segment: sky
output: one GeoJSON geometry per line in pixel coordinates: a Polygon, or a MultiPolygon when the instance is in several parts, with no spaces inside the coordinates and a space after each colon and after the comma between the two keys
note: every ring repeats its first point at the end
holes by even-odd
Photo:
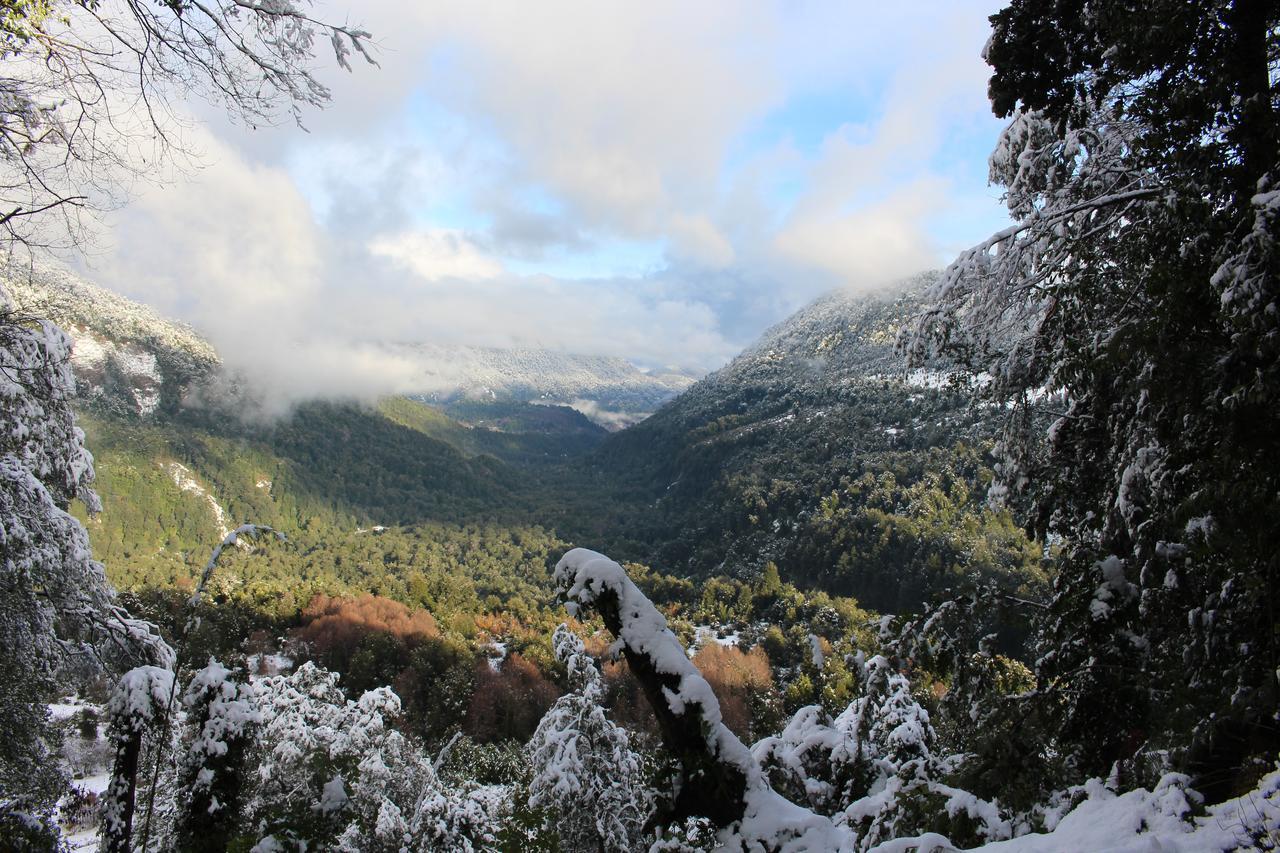
{"type": "Polygon", "coordinates": [[[699,374],[719,367],[771,325],[833,287],[870,291],[948,260],[1006,223],[998,192],[987,185],[986,161],[1003,124],[989,114],[982,50],[997,3],[960,1],[902,3],[790,0],[435,2],[324,0],[315,17],[361,25],[372,33],[378,68],[357,64],[349,74],[322,55],[316,72],[334,91],[327,110],[304,112],[305,131],[291,124],[253,130],[237,125],[211,105],[192,101],[184,136],[196,159],[135,188],[132,202],[104,217],[95,250],[81,264],[93,280],[190,323],[210,337],[230,365],[298,395],[388,393],[407,390],[417,369],[379,347],[385,341],[534,346],[624,358],[646,368],[678,368],[699,374]]]}

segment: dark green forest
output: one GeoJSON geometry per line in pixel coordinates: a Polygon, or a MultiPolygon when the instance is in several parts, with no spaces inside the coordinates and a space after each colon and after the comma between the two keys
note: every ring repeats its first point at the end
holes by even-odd
{"type": "MultiPolygon", "coordinates": [[[[562,616],[549,573],[556,558],[573,545],[590,545],[628,560],[642,587],[694,643],[694,625],[737,634],[766,652],[766,688],[745,723],[759,731],[822,694],[837,708],[851,687],[829,673],[820,685],[805,668],[811,633],[852,654],[851,636],[874,647],[877,613],[908,613],[956,591],[992,587],[1032,598],[1043,594],[1048,578],[1041,546],[1027,539],[1006,514],[986,507],[992,426],[972,411],[963,388],[912,386],[892,353],[891,325],[909,303],[845,299],[818,312],[823,323],[845,329],[839,340],[801,328],[762,380],[750,353],[638,426],[610,435],[570,408],[499,402],[452,403],[447,411],[403,397],[377,404],[308,403],[276,421],[253,422],[210,407],[180,407],[148,420],[92,404],[80,414],[96,467],[103,512],[85,517],[95,554],[134,608],[176,631],[181,603],[225,529],[246,522],[272,526],[288,539],[227,553],[214,576],[201,633],[185,639],[195,656],[247,654],[248,647],[319,656],[353,692],[388,683],[403,687],[410,724],[436,739],[464,728],[480,741],[527,736],[541,714],[512,714],[521,705],[546,708],[559,676],[547,640],[562,616]],[[352,617],[369,598],[431,619],[431,634],[389,632],[384,619],[352,617]],[[796,382],[795,365],[811,380],[814,345],[824,348],[834,381],[796,382]],[[456,689],[448,710],[421,701],[442,678],[456,689]],[[486,663],[497,642],[520,662],[495,674],[486,663]],[[472,708],[482,697],[509,710],[472,708]],[[326,629],[342,641],[317,640],[326,629]]],[[[1011,652],[1026,626],[1015,616],[1003,628],[1011,652]]]]}

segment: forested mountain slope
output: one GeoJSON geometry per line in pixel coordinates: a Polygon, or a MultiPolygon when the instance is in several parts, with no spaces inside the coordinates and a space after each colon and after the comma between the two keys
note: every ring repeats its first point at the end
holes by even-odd
{"type": "Polygon", "coordinates": [[[188,326],[161,316],[157,311],[99,287],[50,262],[19,262],[12,260],[0,264],[0,278],[16,310],[25,316],[50,318],[74,339],[73,361],[81,404],[89,403],[114,413],[147,416],[175,413],[192,387],[212,380],[221,368],[221,361],[212,345],[188,326]]]}
{"type": "Polygon", "coordinates": [[[984,508],[990,419],[963,388],[951,387],[945,363],[907,373],[894,344],[931,275],[870,296],[834,291],[768,331],[754,346],[639,424],[608,437],[602,428],[569,407],[460,395],[441,409],[397,397],[372,406],[337,402],[306,402],[275,421],[247,420],[234,412],[235,382],[227,382],[214,349],[195,332],[54,267],[9,271],[22,302],[68,325],[77,343],[74,363],[106,511],[89,523],[96,547],[109,565],[128,566],[129,583],[170,583],[230,528],[247,519],[332,540],[340,531],[430,523],[540,526],[685,576],[729,575],[754,582],[772,561],[788,581],[857,597],[882,610],[909,611],[945,587],[986,579],[1016,590],[1039,580],[1039,553],[1004,515],[984,508]]]}
{"type": "MultiPolygon", "coordinates": [[[[309,402],[272,421],[243,416],[235,407],[241,396],[212,345],[193,330],[51,264],[6,267],[5,286],[21,314],[50,317],[67,329],[75,344],[71,360],[77,386],[80,421],[95,459],[103,512],[87,520],[95,552],[110,568],[114,581],[128,587],[167,586],[190,576],[228,530],[245,521],[271,525],[328,553],[320,562],[326,566],[352,547],[358,530],[427,523],[519,526],[535,515],[529,508],[535,482],[528,472],[590,449],[605,435],[604,429],[568,407],[511,402],[472,405],[470,425],[413,400],[392,397],[373,405],[350,402],[309,402]]],[[[361,573],[329,570],[319,573],[355,592],[361,589],[361,573]]],[[[298,568],[290,559],[272,561],[278,576],[298,568]]],[[[383,584],[365,572],[366,586],[383,584]]]]}
{"type": "Polygon", "coordinates": [[[967,388],[954,387],[944,362],[908,372],[895,348],[899,329],[920,306],[919,294],[936,276],[927,273],[879,295],[832,292],[765,333],[758,343],[637,426],[610,437],[590,459],[592,476],[617,484],[631,512],[623,524],[630,538],[616,544],[623,552],[688,574],[754,577],[772,560],[787,579],[861,597],[880,609],[901,610],[916,606],[928,592],[973,571],[1016,587],[1036,574],[1037,552],[1008,518],[981,505],[990,475],[983,460],[994,428],[989,412],[974,407],[967,388]]]}

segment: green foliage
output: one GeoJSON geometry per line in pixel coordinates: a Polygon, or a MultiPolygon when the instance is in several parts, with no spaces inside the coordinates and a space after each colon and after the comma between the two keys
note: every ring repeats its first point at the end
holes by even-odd
{"type": "Polygon", "coordinates": [[[21,49],[41,32],[46,20],[53,13],[54,3],[49,0],[0,0],[0,56],[7,55],[21,49]]]}
{"type": "MultiPolygon", "coordinates": [[[[907,382],[893,344],[898,330],[920,306],[917,293],[879,300],[829,295],[770,332],[762,342],[643,422],[608,438],[592,455],[566,464],[560,480],[549,482],[557,526],[567,537],[601,544],[608,552],[659,566],[675,574],[702,579],[722,574],[745,580],[758,579],[772,562],[779,576],[801,586],[858,598],[878,609],[908,612],[950,587],[998,578],[1012,588],[1043,584],[1040,551],[1005,515],[985,509],[985,495],[992,478],[989,453],[998,417],[972,404],[967,388],[947,382],[948,364],[936,363],[907,382]]],[[[720,597],[721,618],[742,618],[742,604],[720,597]]]]}
{"type": "Polygon", "coordinates": [[[932,595],[951,587],[995,583],[1009,591],[1028,592],[1044,585],[1048,577],[1040,566],[1040,552],[1014,524],[1008,513],[989,509],[973,497],[974,487],[989,477],[972,449],[961,445],[949,450],[934,449],[924,455],[892,454],[883,458],[888,469],[847,479],[820,503],[820,508],[806,526],[811,553],[806,563],[822,566],[822,574],[812,580],[833,591],[853,593],[874,606],[893,612],[912,611],[932,595]],[[829,563],[820,557],[835,554],[829,563]]]}
{"type": "Polygon", "coordinates": [[[1280,433],[1271,427],[1280,395],[1280,337],[1277,333],[1278,210],[1276,58],[1280,49],[1280,12],[1275,3],[1165,0],[1149,3],[1015,0],[993,17],[991,99],[996,113],[1013,117],[990,163],[1017,225],[965,253],[949,270],[912,346],[924,341],[992,377],[984,396],[1008,417],[999,446],[999,486],[1028,528],[1062,543],[1052,599],[1037,623],[1037,692],[1024,715],[1044,728],[1025,728],[1028,744],[1052,742],[1069,778],[1117,773],[1125,785],[1154,781],[1147,775],[1171,769],[1189,772],[1212,802],[1249,788],[1280,745],[1277,608],[1280,433]]]}

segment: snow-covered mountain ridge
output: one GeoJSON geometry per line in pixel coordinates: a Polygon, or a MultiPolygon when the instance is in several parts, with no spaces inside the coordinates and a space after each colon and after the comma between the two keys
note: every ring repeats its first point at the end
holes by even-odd
{"type": "Polygon", "coordinates": [[[153,309],[99,287],[65,269],[49,263],[18,263],[12,260],[0,265],[0,287],[8,296],[16,313],[53,320],[70,334],[75,344],[72,360],[81,397],[118,412],[147,416],[180,403],[190,387],[213,377],[221,369],[221,361],[213,346],[189,326],[162,316],[153,309]]]}
{"type": "Polygon", "coordinates": [[[423,365],[425,386],[455,383],[456,391],[421,395],[425,400],[445,403],[453,399],[511,401],[569,405],[605,426],[625,425],[640,419],[693,384],[694,378],[678,372],[647,372],[618,357],[584,355],[530,347],[499,348],[425,343],[392,347],[393,351],[423,365]]]}
{"type": "MultiPolygon", "coordinates": [[[[0,285],[17,313],[54,320],[70,334],[75,342],[73,361],[81,396],[114,412],[146,417],[178,407],[193,388],[222,374],[224,364],[214,346],[191,327],[165,317],[152,308],[103,289],[66,269],[47,262],[37,263],[0,263],[0,285]]],[[[385,345],[388,350],[420,366],[421,389],[406,388],[406,393],[428,402],[447,403],[457,400],[534,403],[571,406],[603,426],[616,427],[640,420],[693,383],[694,378],[677,372],[647,372],[621,358],[584,355],[537,348],[500,348],[427,343],[385,345]]]]}

